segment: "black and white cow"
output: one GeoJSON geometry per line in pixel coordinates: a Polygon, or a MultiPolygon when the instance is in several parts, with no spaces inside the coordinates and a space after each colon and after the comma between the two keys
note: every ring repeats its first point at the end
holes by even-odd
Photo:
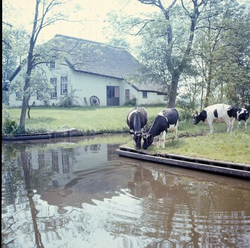
{"type": "Polygon", "coordinates": [[[140,149],[141,147],[141,141],[143,130],[143,129],[147,123],[148,118],[147,117],[147,112],[145,108],[141,107],[137,107],[130,109],[130,110],[127,116],[127,125],[129,126],[130,130],[130,134],[132,134],[133,140],[135,146],[140,149]]]}
{"type": "Polygon", "coordinates": [[[247,109],[243,108],[238,108],[240,107],[234,109],[236,109],[236,115],[235,117],[238,121],[238,126],[237,126],[239,129],[242,119],[245,123],[245,128],[247,128],[247,121],[249,117],[249,113],[247,109]]]}
{"type": "MultiPolygon", "coordinates": [[[[146,149],[153,143],[154,137],[158,136],[162,134],[163,143],[163,147],[165,147],[165,140],[166,134],[168,130],[173,129],[175,130],[175,140],[177,140],[177,132],[179,120],[179,115],[177,110],[172,108],[166,108],[159,113],[155,119],[153,124],[147,133],[143,134],[143,141],[144,139],[143,145],[143,149],[146,149]]],[[[160,144],[160,140],[159,138],[159,142],[160,144]]]]}
{"type": "Polygon", "coordinates": [[[231,132],[232,131],[235,118],[235,108],[225,104],[216,104],[207,107],[198,114],[197,110],[194,116],[194,124],[198,124],[202,120],[205,124],[209,125],[210,130],[210,134],[214,132],[213,123],[216,122],[225,122],[227,126],[227,132],[231,132]]]}

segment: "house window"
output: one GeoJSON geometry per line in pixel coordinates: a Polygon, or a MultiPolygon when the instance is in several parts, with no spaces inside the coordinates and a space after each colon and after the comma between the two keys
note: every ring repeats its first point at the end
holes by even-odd
{"type": "Polygon", "coordinates": [[[147,93],[148,92],[142,92],[143,98],[148,98],[147,93]]]}
{"type": "Polygon", "coordinates": [[[37,100],[42,100],[43,97],[42,94],[37,91],[36,97],[37,95],[37,100]]]}
{"type": "Polygon", "coordinates": [[[57,78],[52,78],[51,77],[50,82],[52,85],[53,86],[51,96],[52,99],[57,98],[57,78]]]}
{"type": "Polygon", "coordinates": [[[67,94],[68,90],[68,81],[67,76],[62,76],[61,79],[61,95],[63,95],[67,94]]]}
{"type": "Polygon", "coordinates": [[[16,92],[16,99],[17,101],[21,101],[22,99],[22,94],[20,92],[16,92]]]}
{"type": "Polygon", "coordinates": [[[49,64],[50,68],[51,69],[55,69],[55,61],[53,60],[51,60],[49,64]]]}
{"type": "Polygon", "coordinates": [[[130,98],[130,91],[131,90],[127,89],[125,91],[125,100],[129,100],[130,98]]]}

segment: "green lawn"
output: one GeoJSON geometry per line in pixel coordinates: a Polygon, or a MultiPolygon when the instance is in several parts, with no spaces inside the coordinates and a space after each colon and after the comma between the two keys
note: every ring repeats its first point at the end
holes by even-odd
{"type": "MultiPolygon", "coordinates": [[[[179,139],[173,142],[174,133],[168,133],[164,150],[153,145],[148,148],[148,152],[165,152],[190,156],[207,158],[227,161],[250,164],[250,130],[249,125],[247,130],[243,129],[244,124],[240,129],[236,128],[237,122],[235,122],[233,133],[226,133],[226,127],[225,123],[214,123],[215,133],[209,135],[209,127],[203,123],[194,126],[192,120],[186,121],[181,119],[179,126],[179,139]]],[[[110,133],[121,132],[128,132],[128,127],[126,123],[126,117],[128,112],[131,107],[85,107],[63,108],[50,108],[35,107],[30,111],[31,118],[26,118],[26,132],[36,132],[76,128],[85,132],[106,132],[110,133]]],[[[147,127],[148,129],[157,115],[165,106],[148,106],[147,109],[149,119],[147,127]]],[[[14,108],[8,110],[12,118],[19,124],[20,109],[14,108]]],[[[129,142],[128,146],[132,146],[132,142],[129,142]]],[[[5,121],[3,115],[1,120],[5,121]]]]}
{"type": "MultiPolygon", "coordinates": [[[[45,131],[62,129],[75,128],[82,130],[86,132],[92,131],[95,132],[116,132],[127,131],[128,127],[126,123],[126,118],[127,114],[131,107],[84,107],[62,108],[45,108],[35,107],[31,109],[30,114],[31,118],[26,118],[26,131],[33,130],[33,132],[37,130],[43,130],[45,131]]],[[[164,109],[164,106],[150,107],[152,106],[146,108],[148,113],[149,122],[153,120],[157,113],[164,109]]],[[[12,119],[19,123],[19,119],[21,110],[17,108],[8,109],[12,119]]]]}
{"type": "MultiPolygon", "coordinates": [[[[245,130],[242,128],[240,129],[235,129],[232,133],[220,132],[216,132],[213,134],[207,134],[203,136],[192,137],[186,138],[182,137],[175,141],[169,136],[165,143],[165,148],[159,147],[157,143],[151,146],[146,150],[150,153],[166,153],[182,155],[203,158],[219,160],[231,162],[242,163],[250,164],[250,130],[245,130]]],[[[132,141],[128,145],[132,148],[132,141]]]]}
{"type": "MultiPolygon", "coordinates": [[[[91,131],[96,132],[124,132],[128,131],[128,127],[126,123],[126,116],[131,107],[84,107],[62,108],[50,107],[46,108],[38,107],[33,107],[30,112],[31,119],[26,118],[26,132],[37,132],[63,129],[76,128],[87,132],[91,131]]],[[[201,124],[194,126],[192,120],[186,121],[181,119],[179,127],[180,134],[190,133],[194,134],[197,133],[208,132],[209,128],[202,123],[201,124]]],[[[160,111],[164,109],[164,106],[148,106],[146,107],[148,114],[148,121],[147,128],[149,128],[153,122],[154,119],[160,111]]],[[[11,108],[7,109],[12,119],[19,123],[21,108],[11,108]]],[[[217,123],[216,130],[225,131],[227,126],[224,124],[217,123]]],[[[4,123],[4,113],[2,116],[2,120],[4,123]]]]}

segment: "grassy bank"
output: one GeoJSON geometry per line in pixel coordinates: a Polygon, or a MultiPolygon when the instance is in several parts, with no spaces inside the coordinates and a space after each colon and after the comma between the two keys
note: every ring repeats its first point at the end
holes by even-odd
{"type": "MultiPolygon", "coordinates": [[[[91,132],[128,132],[128,127],[126,123],[126,116],[131,107],[85,107],[63,108],[50,107],[46,108],[40,107],[32,107],[30,114],[31,118],[26,118],[26,132],[29,133],[45,132],[53,130],[57,130],[75,128],[82,130],[86,133],[91,132]]],[[[194,134],[208,132],[208,127],[202,123],[198,125],[194,126],[192,120],[186,121],[180,117],[181,121],[180,120],[179,130],[181,134],[191,133],[194,134]]],[[[146,107],[148,114],[148,119],[147,130],[151,126],[156,116],[165,106],[148,106],[146,107]]],[[[13,120],[19,123],[21,108],[12,108],[7,110],[13,120]]],[[[223,124],[219,124],[215,127],[217,131],[222,131],[226,130],[226,126],[223,124]]],[[[2,122],[4,122],[4,115],[2,115],[2,122]]]]}
{"type": "MultiPolygon", "coordinates": [[[[126,117],[128,112],[131,107],[85,107],[63,108],[47,108],[33,107],[30,113],[31,118],[26,118],[26,132],[35,132],[44,131],[65,129],[70,128],[76,128],[85,132],[124,132],[128,130],[126,122],[126,117]]],[[[159,106],[155,107],[147,107],[148,116],[150,121],[156,116],[158,112],[165,108],[163,106],[159,106]]],[[[10,114],[12,119],[19,123],[20,113],[21,110],[18,108],[12,108],[7,110],[10,114]]]]}
{"type": "MultiPolygon", "coordinates": [[[[207,134],[203,136],[189,137],[188,138],[184,137],[180,138],[175,142],[172,138],[170,134],[165,143],[165,148],[158,147],[156,143],[148,148],[146,152],[153,153],[166,153],[182,155],[200,158],[203,158],[219,160],[231,162],[250,164],[250,130],[239,129],[241,130],[235,130],[231,133],[219,132],[212,134],[207,134]]],[[[133,147],[132,142],[130,142],[124,146],[133,147]]]]}
{"type": "MultiPolygon", "coordinates": [[[[154,145],[148,148],[148,152],[164,152],[190,156],[214,159],[242,163],[250,164],[250,127],[246,130],[242,127],[237,130],[236,123],[233,132],[230,134],[226,133],[226,127],[225,123],[214,123],[215,133],[210,135],[208,126],[202,123],[194,125],[192,120],[186,121],[181,119],[179,126],[179,140],[173,141],[174,133],[168,133],[164,149],[158,148],[154,145]]],[[[76,128],[85,132],[109,133],[128,132],[128,127],[126,123],[126,117],[128,112],[131,107],[89,107],[61,108],[46,108],[36,107],[31,110],[31,118],[26,118],[26,131],[31,133],[38,132],[44,132],[54,130],[59,130],[72,128],[76,128]]],[[[148,123],[147,128],[149,128],[157,114],[165,107],[163,106],[152,106],[146,107],[148,114],[148,123]]],[[[20,109],[14,108],[8,110],[12,118],[19,124],[20,109]]],[[[133,146],[132,141],[126,145],[133,146]]]]}

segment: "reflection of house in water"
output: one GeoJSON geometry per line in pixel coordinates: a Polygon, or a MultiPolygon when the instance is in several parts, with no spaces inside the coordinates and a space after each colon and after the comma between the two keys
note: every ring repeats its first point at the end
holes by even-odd
{"type": "Polygon", "coordinates": [[[97,144],[99,145],[89,145],[72,148],[60,148],[48,150],[41,154],[38,153],[35,157],[37,158],[37,167],[45,163],[51,165],[53,172],[53,176],[48,185],[45,194],[41,193],[41,198],[53,205],[63,206],[72,205],[80,207],[83,202],[93,203],[92,200],[93,195],[95,195],[95,199],[103,200],[105,198],[110,198],[117,194],[115,185],[118,185],[123,188],[127,187],[126,183],[130,178],[131,171],[128,171],[127,178],[125,174],[121,175],[124,171],[116,170],[121,165],[119,161],[116,161],[115,147],[118,145],[97,144]]]}
{"type": "Polygon", "coordinates": [[[63,170],[63,161],[61,160],[62,164],[59,166],[59,170],[54,174],[53,179],[45,192],[41,194],[41,199],[47,201],[50,205],[65,206],[71,206],[82,207],[82,203],[87,203],[94,204],[93,199],[102,201],[105,198],[111,198],[116,195],[120,195],[117,190],[121,188],[127,188],[127,183],[131,178],[131,168],[122,169],[122,164],[115,158],[115,145],[100,144],[102,145],[97,145],[83,146],[75,148],[71,151],[74,156],[71,156],[71,160],[69,160],[69,172],[65,173],[63,170]]]}
{"type": "MultiPolygon", "coordinates": [[[[121,165],[119,161],[116,161],[117,157],[115,153],[115,149],[117,145],[102,144],[84,145],[70,147],[65,144],[65,146],[54,146],[48,149],[48,146],[45,150],[43,146],[37,146],[36,149],[29,149],[27,146],[25,150],[26,163],[32,172],[31,183],[38,191],[44,199],[52,204],[56,205],[55,200],[59,202],[64,202],[66,197],[69,205],[79,202],[85,202],[93,203],[91,200],[93,194],[99,191],[99,199],[108,198],[117,194],[113,192],[113,185],[121,185],[127,188],[125,181],[129,179],[118,174],[109,179],[110,172],[121,165]],[[42,178],[45,171],[49,176],[45,178],[42,178]],[[110,192],[102,192],[104,188],[110,192]],[[39,177],[35,176],[39,170],[39,177]],[[119,178],[124,177],[124,182],[119,178]],[[85,199],[81,199],[83,194],[85,199]],[[42,193],[46,190],[45,194],[42,193]],[[80,199],[71,199],[76,198],[80,199]]],[[[18,155],[13,163],[19,168],[23,167],[19,156],[18,155]]]]}
{"type": "Polygon", "coordinates": [[[84,170],[95,170],[101,167],[106,166],[108,161],[112,159],[108,154],[108,144],[97,144],[95,145],[90,145],[82,146],[71,148],[55,148],[48,150],[44,151],[38,150],[32,153],[32,165],[33,169],[39,168],[45,165],[51,165],[52,171],[54,172],[52,181],[49,185],[60,186],[66,185],[69,181],[73,180],[76,175],[74,173],[84,170]],[[95,154],[93,157],[93,153],[95,154]]]}

